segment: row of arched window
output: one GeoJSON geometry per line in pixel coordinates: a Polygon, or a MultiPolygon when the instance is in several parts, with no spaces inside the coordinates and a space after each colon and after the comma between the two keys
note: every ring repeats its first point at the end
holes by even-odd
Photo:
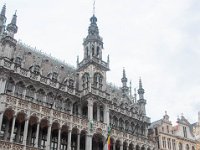
{"type": "Polygon", "coordinates": [[[130,122],[127,120],[124,121],[122,118],[119,118],[119,119],[115,116],[111,117],[110,118],[110,122],[111,126],[120,130],[132,133],[143,135],[145,135],[146,127],[146,125],[144,123],[140,122],[130,122]]]}
{"type": "MultiPolygon", "coordinates": [[[[177,149],[176,146],[176,140],[174,139],[163,137],[162,138],[162,146],[164,149],[175,150],[177,149]]],[[[183,149],[188,150],[192,149],[190,150],[195,150],[194,146],[193,146],[190,148],[189,144],[186,144],[185,147],[186,148],[184,148],[182,143],[180,142],[179,141],[178,146],[178,150],[183,150],[183,149]]]]}
{"type": "MultiPolygon", "coordinates": [[[[93,87],[98,89],[102,90],[103,84],[103,76],[99,73],[95,73],[93,79],[93,87]]],[[[82,83],[83,89],[88,89],[89,87],[89,80],[90,78],[89,73],[85,73],[82,77],[82,79],[83,85],[82,83]]]]}

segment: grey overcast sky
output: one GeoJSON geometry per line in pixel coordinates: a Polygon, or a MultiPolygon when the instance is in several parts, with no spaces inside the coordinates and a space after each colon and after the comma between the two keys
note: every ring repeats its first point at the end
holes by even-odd
{"type": "MultiPolygon", "coordinates": [[[[147,101],[147,115],[154,121],[160,119],[166,110],[174,123],[179,115],[183,114],[191,122],[197,121],[197,114],[200,109],[200,13],[200,0],[96,0],[96,15],[98,19],[98,25],[100,33],[104,40],[104,49],[103,53],[105,61],[108,54],[110,55],[111,66],[110,64],[111,71],[107,73],[108,77],[108,82],[111,82],[117,86],[121,86],[122,69],[125,67],[128,79],[132,81],[133,88],[138,86],[138,82],[140,75],[142,79],[145,92],[145,97],[147,101]]],[[[78,54],[81,61],[83,54],[83,49],[82,45],[83,39],[87,35],[87,31],[89,24],[89,19],[92,15],[92,0],[0,0],[1,7],[6,2],[7,10],[7,23],[9,23],[14,12],[17,8],[18,24],[19,29],[16,38],[21,40],[25,43],[42,51],[62,60],[74,66],[76,65],[76,58],[78,54]]]]}

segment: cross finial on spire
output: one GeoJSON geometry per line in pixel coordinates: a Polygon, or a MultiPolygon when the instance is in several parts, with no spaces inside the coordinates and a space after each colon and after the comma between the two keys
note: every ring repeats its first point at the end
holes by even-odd
{"type": "Polygon", "coordinates": [[[93,0],[93,15],[95,15],[95,6],[96,0],[93,0]]]}

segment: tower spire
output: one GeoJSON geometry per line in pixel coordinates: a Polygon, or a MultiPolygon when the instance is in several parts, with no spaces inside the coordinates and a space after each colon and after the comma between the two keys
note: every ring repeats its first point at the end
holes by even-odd
{"type": "Polygon", "coordinates": [[[4,16],[5,18],[6,8],[6,4],[4,4],[1,11],[1,16],[4,16]]]}
{"type": "Polygon", "coordinates": [[[5,30],[5,24],[7,19],[5,15],[6,13],[6,5],[4,4],[1,11],[0,18],[0,32],[1,36],[2,36],[5,30]]]}
{"type": "Polygon", "coordinates": [[[7,30],[10,36],[13,37],[14,37],[14,34],[16,34],[18,29],[17,24],[16,26],[17,20],[17,14],[16,16],[17,11],[16,9],[15,13],[12,18],[11,23],[7,25],[7,30]]]}
{"type": "Polygon", "coordinates": [[[142,86],[142,81],[140,76],[139,83],[139,90],[138,88],[139,99],[142,100],[144,99],[144,90],[142,86]]]}
{"type": "Polygon", "coordinates": [[[128,94],[129,88],[128,89],[127,84],[128,78],[127,80],[126,75],[125,68],[123,68],[123,76],[121,80],[122,84],[122,90],[123,94],[128,94]]]}

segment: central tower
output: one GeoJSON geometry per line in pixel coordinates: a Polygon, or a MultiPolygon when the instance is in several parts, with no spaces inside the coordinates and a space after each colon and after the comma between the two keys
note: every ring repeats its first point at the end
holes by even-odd
{"type": "Polygon", "coordinates": [[[107,62],[106,62],[102,60],[103,40],[101,36],[100,38],[99,31],[97,24],[97,19],[95,15],[93,15],[90,19],[90,25],[88,29],[88,33],[87,37],[83,40],[83,46],[84,54],[83,59],[79,64],[79,60],[77,60],[77,70],[79,78],[79,89],[82,90],[86,90],[91,91],[92,88],[99,90],[104,91],[106,87],[106,72],[109,71],[109,56],[107,62]]]}

